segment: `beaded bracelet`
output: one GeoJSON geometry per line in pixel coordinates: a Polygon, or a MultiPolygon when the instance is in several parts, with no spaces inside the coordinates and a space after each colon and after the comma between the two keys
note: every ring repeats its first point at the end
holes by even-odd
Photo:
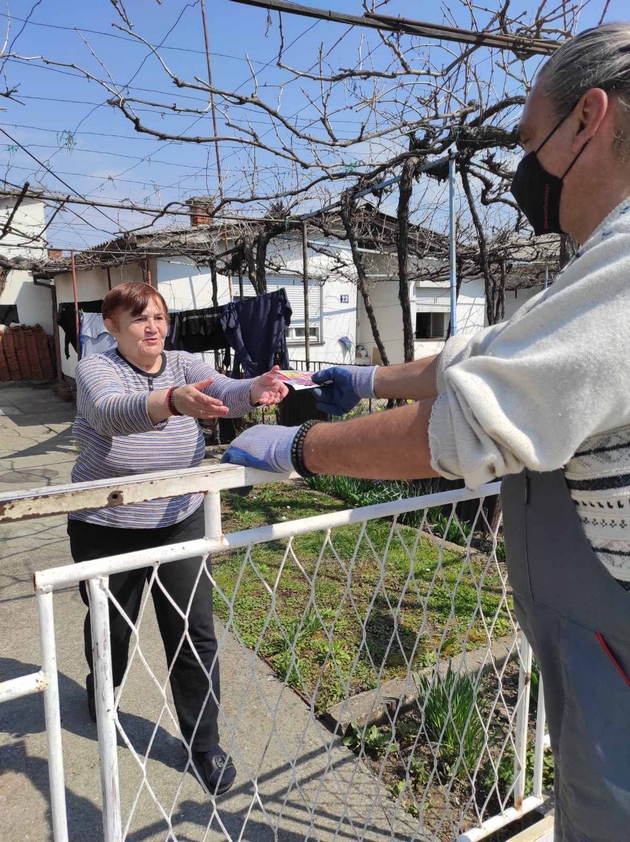
{"type": "Polygon", "coordinates": [[[171,387],[167,393],[167,406],[170,412],[174,416],[180,416],[184,415],[175,407],[173,396],[176,387],[171,387]]]}
{"type": "Polygon", "coordinates": [[[304,446],[307,434],[315,425],[322,422],[318,420],[310,420],[301,425],[293,441],[291,449],[291,459],[296,472],[300,474],[303,478],[310,478],[317,475],[310,471],[306,466],[304,462],[304,446]]]}

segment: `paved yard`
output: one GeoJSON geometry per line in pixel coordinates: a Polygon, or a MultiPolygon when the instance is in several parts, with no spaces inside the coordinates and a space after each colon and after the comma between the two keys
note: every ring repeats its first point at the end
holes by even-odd
{"type": "MultiPolygon", "coordinates": [[[[125,816],[140,791],[127,839],[135,841],[242,839],[251,842],[321,840],[410,838],[416,828],[410,817],[394,815],[393,801],[369,772],[314,719],[303,702],[275,679],[267,666],[241,647],[229,633],[221,637],[223,743],[234,755],[240,773],[233,791],[214,806],[192,776],[181,776],[185,758],[169,716],[162,715],[158,692],[139,662],[134,667],[122,699],[120,718],[134,751],[121,742],[119,757],[125,816]],[[151,793],[171,816],[176,836],[168,834],[166,822],[151,793]],[[145,780],[139,763],[150,745],[145,780]]],[[[96,729],[86,713],[81,629],[84,610],[76,587],[56,593],[55,610],[70,837],[73,842],[102,839],[96,729]]],[[[2,493],[68,482],[76,454],[71,435],[74,407],[55,397],[48,386],[2,384],[0,391],[0,489],[2,493]]],[[[52,517],[0,526],[2,557],[0,565],[0,681],[39,669],[40,657],[32,573],[37,570],[70,563],[64,518],[52,517]]],[[[0,838],[17,842],[52,840],[42,699],[35,696],[0,705],[0,838]]],[[[148,610],[141,626],[142,651],[158,676],[164,676],[165,666],[153,613],[148,610]]]]}

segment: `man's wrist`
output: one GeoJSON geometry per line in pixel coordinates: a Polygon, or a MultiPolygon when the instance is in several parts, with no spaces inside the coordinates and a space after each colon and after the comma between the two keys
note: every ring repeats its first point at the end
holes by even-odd
{"type": "Polygon", "coordinates": [[[382,366],[377,365],[372,367],[371,384],[372,398],[379,398],[377,387],[377,382],[382,366]]]}
{"type": "Polygon", "coordinates": [[[301,425],[293,439],[291,447],[291,461],[294,468],[302,477],[309,478],[317,475],[306,465],[305,452],[305,445],[307,437],[314,426],[323,422],[316,420],[310,420],[301,425]]]}
{"type": "Polygon", "coordinates": [[[351,373],[353,389],[357,397],[361,399],[371,399],[376,397],[374,386],[375,382],[376,371],[380,366],[371,366],[367,367],[359,366],[352,366],[351,373]]]}
{"type": "Polygon", "coordinates": [[[302,452],[302,459],[305,467],[309,474],[317,476],[321,475],[327,471],[322,461],[321,436],[327,434],[331,428],[337,426],[335,423],[323,422],[312,426],[307,432],[304,442],[302,452]]]}

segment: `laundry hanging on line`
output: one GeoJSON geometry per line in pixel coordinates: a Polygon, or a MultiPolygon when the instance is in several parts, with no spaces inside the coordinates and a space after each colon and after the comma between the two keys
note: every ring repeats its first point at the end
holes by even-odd
{"type": "Polygon", "coordinates": [[[196,354],[202,354],[213,350],[215,356],[214,364],[217,370],[228,371],[231,364],[231,350],[220,321],[220,313],[223,307],[213,307],[193,310],[173,311],[169,312],[169,328],[165,343],[165,350],[181,350],[196,354]],[[221,352],[222,360],[218,359],[218,352],[221,352]]]}
{"type": "Polygon", "coordinates": [[[289,361],[286,337],[286,331],[291,322],[292,311],[285,289],[279,290],[225,305],[222,309],[221,320],[226,337],[231,347],[235,350],[237,367],[241,367],[246,377],[253,377],[263,374],[276,364],[287,370],[289,361]]]}
{"type": "Polygon", "coordinates": [[[221,322],[221,316],[224,306],[191,310],[184,310],[176,314],[177,328],[176,332],[179,349],[193,353],[223,350],[230,347],[221,322]]]}
{"type": "Polygon", "coordinates": [[[164,347],[166,351],[181,350],[178,346],[179,336],[179,311],[169,312],[169,317],[168,330],[164,347]]]}
{"type": "MultiPolygon", "coordinates": [[[[236,352],[235,375],[242,369],[246,377],[258,376],[277,364],[284,368],[290,367],[286,339],[286,329],[290,325],[292,312],[285,290],[282,289],[222,306],[174,312],[170,314],[169,332],[164,345],[167,350],[184,350],[194,354],[209,351],[224,351],[223,366],[228,369],[230,363],[229,348],[236,352]]],[[[78,353],[74,303],[63,303],[58,308],[57,325],[64,330],[66,359],[70,357],[70,346],[78,353]]],[[[94,334],[100,322],[88,319],[89,327],[88,345],[92,354],[99,335],[102,342],[110,342],[102,332],[94,334]]],[[[102,300],[79,302],[79,314],[101,314],[102,300]]]]}
{"type": "MultiPolygon", "coordinates": [[[[66,359],[69,359],[70,355],[69,350],[71,346],[78,355],[78,345],[76,331],[76,319],[74,303],[64,303],[59,305],[57,317],[57,324],[64,331],[65,337],[65,351],[66,359]]],[[[92,301],[79,302],[79,312],[90,313],[101,313],[102,300],[90,300],[92,301]]]]}
{"type": "Polygon", "coordinates": [[[116,347],[116,340],[106,329],[101,313],[88,313],[80,311],[81,356],[84,358],[99,353],[103,353],[116,347]]]}
{"type": "Polygon", "coordinates": [[[14,303],[9,305],[0,305],[0,325],[8,326],[14,323],[19,323],[19,318],[17,306],[14,303]]]}

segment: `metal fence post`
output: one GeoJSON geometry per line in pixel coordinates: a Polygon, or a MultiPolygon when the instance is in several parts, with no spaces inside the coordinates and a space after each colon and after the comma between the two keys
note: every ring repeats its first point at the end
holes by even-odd
{"type": "Polygon", "coordinates": [[[103,822],[105,842],[121,842],[122,835],[117,747],[116,712],[115,707],[111,655],[109,609],[109,601],[105,590],[108,580],[107,576],[89,580],[90,610],[95,688],[95,699],[98,733],[98,739],[103,805],[103,822]]]}
{"type": "Polygon", "coordinates": [[[220,492],[216,491],[209,491],[204,496],[204,517],[205,533],[204,537],[208,540],[219,540],[222,535],[221,508],[221,499],[220,492]]]}
{"type": "Polygon", "coordinates": [[[532,648],[521,631],[520,656],[519,685],[518,691],[515,742],[514,781],[514,805],[517,810],[522,810],[525,793],[527,758],[529,707],[530,703],[532,659],[532,648]]]}
{"type": "Polygon", "coordinates": [[[36,593],[43,671],[46,677],[46,686],[44,690],[44,703],[52,820],[54,842],[68,842],[68,835],[62,743],[54,620],[53,605],[53,590],[47,590],[36,593]]]}
{"type": "Polygon", "coordinates": [[[307,223],[303,221],[302,226],[302,263],[303,285],[304,304],[305,320],[305,345],[304,343],[306,366],[306,371],[310,371],[310,324],[309,297],[308,256],[307,223]]]}
{"type": "Polygon", "coordinates": [[[537,715],[535,745],[534,770],[533,783],[533,797],[542,798],[545,743],[545,734],[546,716],[544,690],[542,676],[540,676],[539,681],[537,707],[537,715]]]}
{"type": "Polygon", "coordinates": [[[455,198],[455,156],[453,153],[449,158],[449,253],[450,275],[450,336],[454,336],[457,332],[457,250],[456,238],[457,234],[456,225],[455,198]]]}

